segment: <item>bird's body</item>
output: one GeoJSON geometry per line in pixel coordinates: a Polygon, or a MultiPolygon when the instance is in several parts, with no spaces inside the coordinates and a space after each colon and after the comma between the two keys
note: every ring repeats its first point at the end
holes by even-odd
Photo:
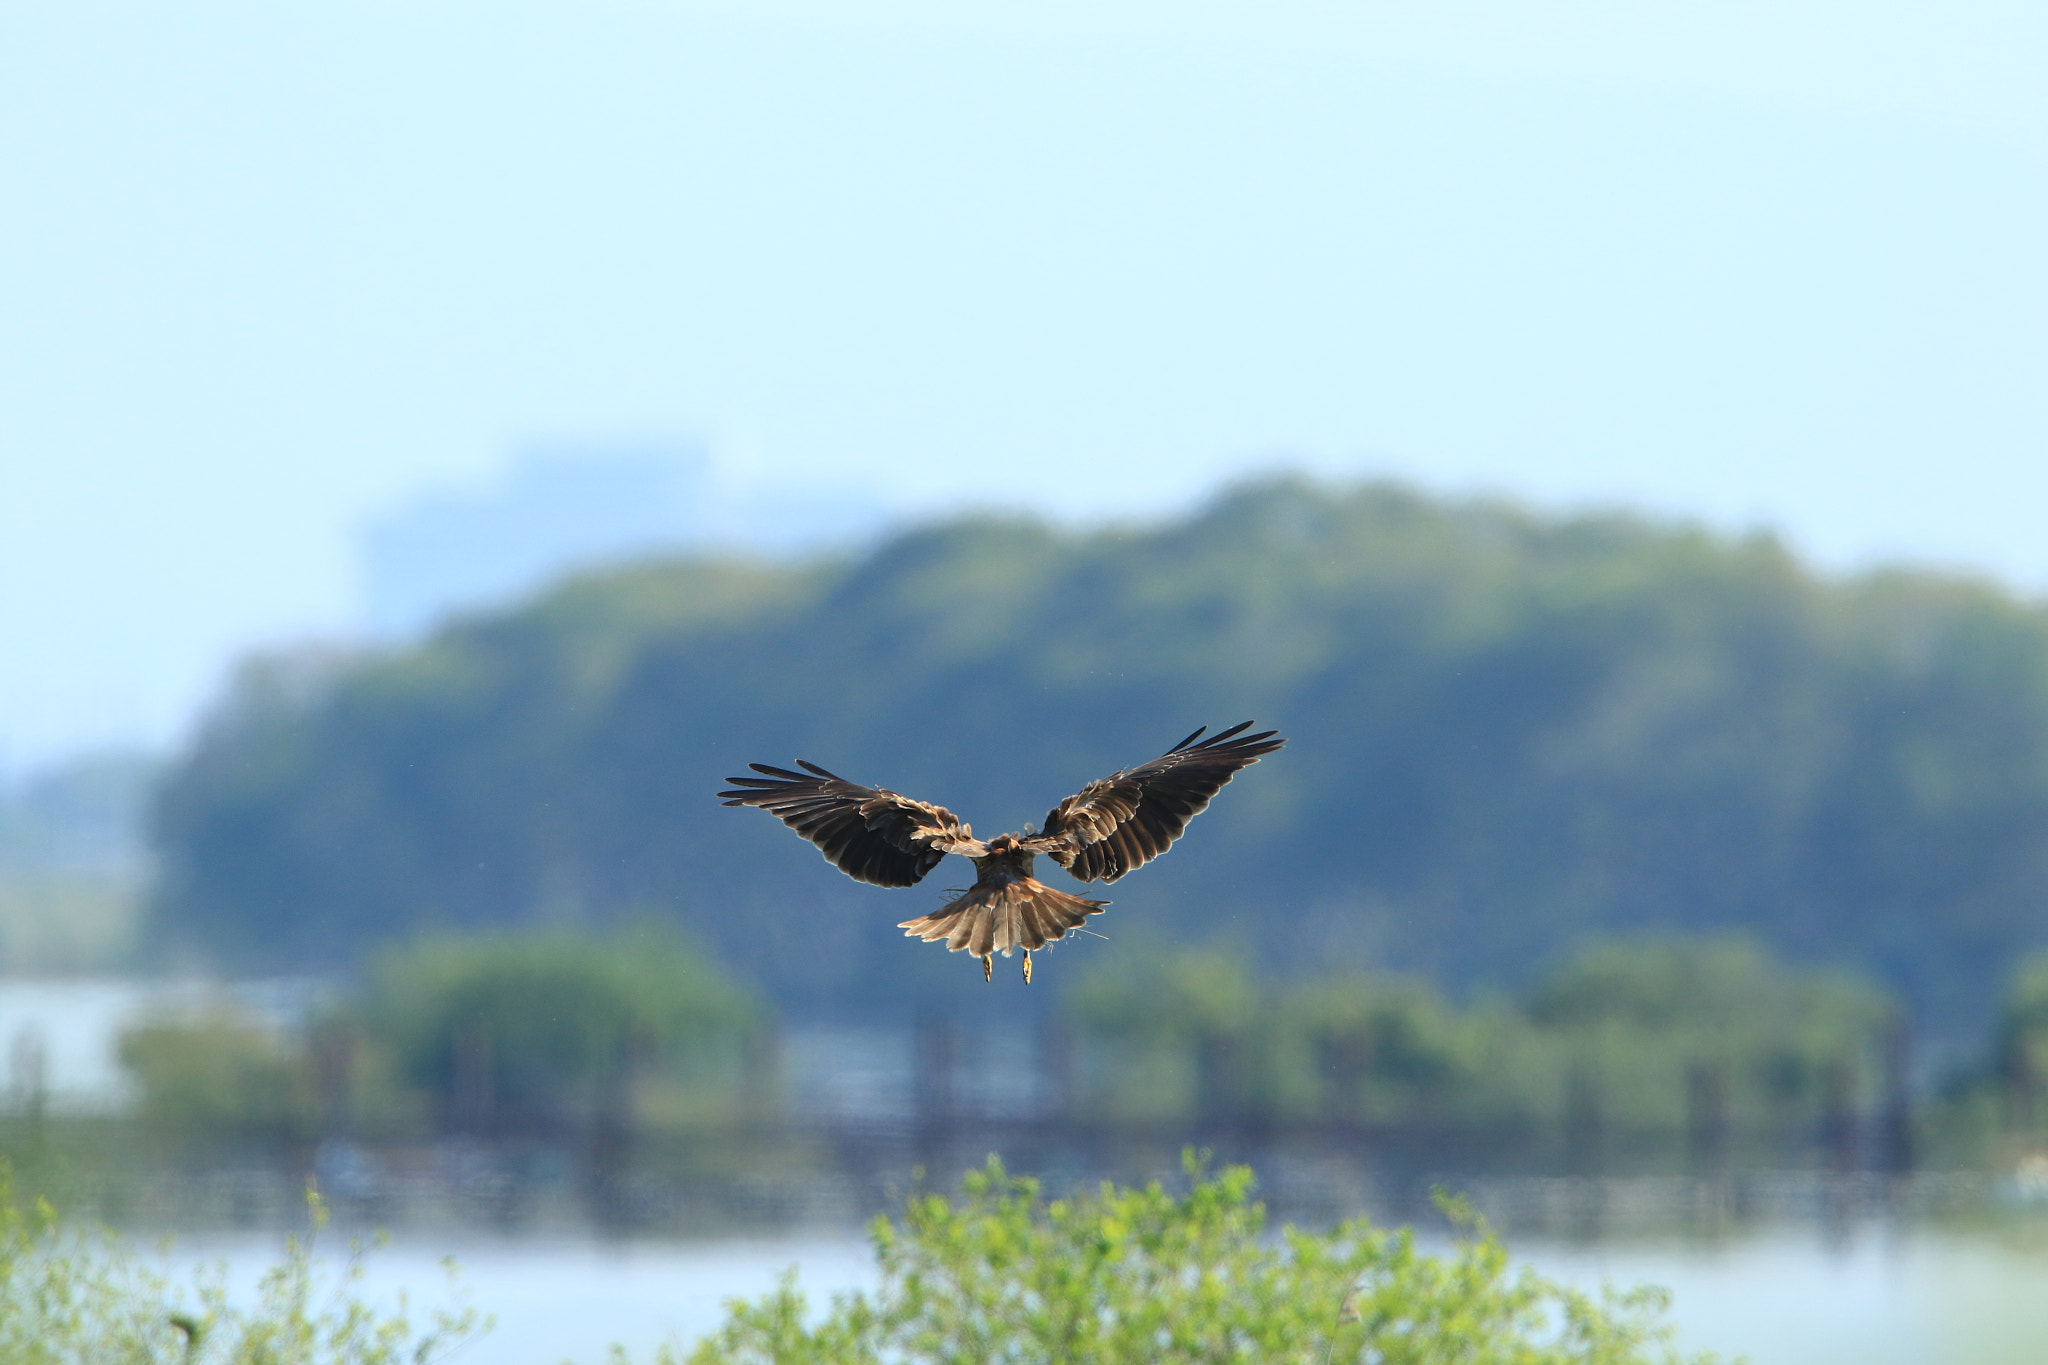
{"type": "Polygon", "coordinates": [[[912,886],[950,853],[969,857],[978,868],[975,884],[936,912],[899,924],[908,935],[974,954],[990,975],[993,954],[1024,950],[1024,980],[1031,980],[1031,952],[1059,939],[1110,904],[1058,891],[1031,876],[1036,855],[1043,852],[1080,880],[1112,882],[1165,851],[1235,772],[1285,744],[1270,732],[1236,738],[1251,723],[1245,722],[1198,744],[1200,729],[1158,759],[1095,782],[1051,810],[1041,831],[1005,834],[983,843],[951,811],[883,789],[858,785],[800,759],[801,773],[752,763],[759,776],[728,779],[737,789],[719,793],[725,804],[760,806],[818,845],[828,860],[856,879],[883,886],[912,886]]]}
{"type": "Polygon", "coordinates": [[[978,874],[973,886],[936,912],[898,925],[908,934],[929,942],[943,939],[951,951],[965,950],[982,959],[987,976],[994,952],[1007,956],[1016,948],[1025,951],[1025,976],[1030,977],[1030,953],[1080,926],[1088,916],[1099,913],[1110,903],[1071,895],[1047,886],[1031,875],[1036,854],[1017,835],[1005,834],[986,844],[986,855],[973,858],[978,874]]]}

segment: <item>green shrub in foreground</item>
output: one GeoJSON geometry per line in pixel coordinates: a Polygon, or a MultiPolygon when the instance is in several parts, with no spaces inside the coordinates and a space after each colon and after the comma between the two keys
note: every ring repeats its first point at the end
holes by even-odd
{"type": "MultiPolygon", "coordinates": [[[[415,1331],[403,1300],[394,1313],[379,1312],[355,1295],[361,1256],[352,1256],[338,1283],[326,1283],[306,1240],[288,1239],[283,1258],[260,1278],[253,1305],[230,1304],[221,1271],[198,1275],[186,1286],[136,1262],[111,1235],[64,1226],[45,1202],[24,1210],[13,1199],[4,1163],[0,1163],[0,1365],[421,1365],[441,1359],[484,1326],[473,1312],[437,1313],[426,1332],[415,1331]]],[[[324,1221],[324,1209],[316,1197],[309,1198],[316,1233],[324,1221]]]]}
{"type": "Polygon", "coordinates": [[[878,1220],[873,1231],[883,1280],[877,1290],[836,1297],[828,1313],[814,1317],[792,1274],[763,1299],[729,1304],[728,1322],[687,1356],[688,1365],[857,1365],[902,1362],[1132,1365],[1372,1362],[1376,1365],[1630,1365],[1677,1361],[1661,1319],[1668,1297],[1656,1288],[1587,1295],[1510,1265],[1498,1238],[1461,1209],[1450,1209],[1471,1235],[1447,1256],[1419,1254],[1408,1229],[1385,1231],[1359,1219],[1318,1235],[1286,1227],[1277,1239],[1264,1235],[1264,1206],[1252,1201],[1250,1170],[1234,1167],[1206,1179],[1191,1165],[1192,1187],[1184,1196],[1109,1186],[1085,1198],[1045,1201],[1035,1180],[1010,1176],[993,1157],[984,1171],[969,1175],[959,1200],[924,1194],[911,1198],[900,1221],[878,1220]]]}

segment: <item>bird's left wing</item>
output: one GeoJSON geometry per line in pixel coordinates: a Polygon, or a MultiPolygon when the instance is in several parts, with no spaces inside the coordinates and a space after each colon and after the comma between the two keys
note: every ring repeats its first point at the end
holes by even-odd
{"type": "Polygon", "coordinates": [[[986,848],[972,837],[971,828],[942,807],[908,798],[889,790],[864,786],[841,778],[809,762],[798,760],[801,773],[759,764],[748,765],[763,777],[728,778],[735,789],[718,793],[724,805],[761,807],[820,848],[829,862],[857,880],[885,887],[907,887],[917,883],[950,852],[982,857],[986,848]]]}
{"type": "Polygon", "coordinates": [[[1047,816],[1041,833],[1025,841],[1025,848],[1046,854],[1080,880],[1110,882],[1164,853],[1236,772],[1285,745],[1272,731],[1238,737],[1252,722],[1244,722],[1197,744],[1205,726],[1159,758],[1092,783],[1054,808],[1047,816]]]}

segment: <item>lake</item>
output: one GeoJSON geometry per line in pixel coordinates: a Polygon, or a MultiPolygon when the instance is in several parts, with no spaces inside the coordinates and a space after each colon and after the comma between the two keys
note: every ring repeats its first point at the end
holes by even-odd
{"type": "MultiPolygon", "coordinates": [[[[1713,1241],[1655,1236],[1631,1227],[1620,1199],[1597,1240],[1563,1240],[1557,1182],[1473,1183],[1476,1202],[1500,1219],[1516,1256],[1570,1283],[1662,1284],[1675,1292],[1673,1319],[1686,1348],[1747,1356],[1758,1365],[2041,1365],[2048,1360],[2048,1228],[2037,1209],[1971,1235],[1947,1230],[1939,1219],[1752,1217],[1713,1241]]],[[[858,1233],[831,1231],[707,1239],[610,1238],[564,1230],[501,1236],[457,1227],[415,1226],[370,1259],[366,1288],[387,1304],[404,1288],[417,1304],[439,1304],[443,1255],[458,1258],[471,1304],[497,1318],[498,1328],[458,1357],[466,1365],[552,1365],[565,1360],[598,1364],[615,1341],[643,1361],[663,1339],[689,1341],[719,1323],[724,1299],[767,1291],[786,1267],[797,1265],[814,1301],[869,1281],[872,1260],[858,1233]]],[[[118,1108],[126,1088],[111,1052],[120,1027],[153,1009],[188,1006],[222,988],[186,983],[105,982],[11,983],[0,995],[0,1047],[34,1053],[54,1108],[88,1112],[118,1108]]],[[[786,1049],[794,1094],[806,1111],[856,1118],[907,1111],[912,1090],[909,1038],[838,1031],[792,1034],[786,1049]]],[[[275,1234],[188,1234],[175,1243],[174,1265],[225,1259],[244,1285],[276,1257],[275,1234]]],[[[286,1021],[301,1011],[312,987],[287,981],[235,987],[239,1008],[286,1021]]],[[[1813,1189],[1795,1182],[1758,1207],[1798,1210],[1820,1206],[1813,1189]]],[[[1260,1166],[1278,1194],[1297,1184],[1326,1195],[1333,1182],[1290,1180],[1286,1165],[1260,1166]]],[[[298,1200],[296,1179],[278,1177],[268,1202],[289,1210],[298,1200]]],[[[972,1096],[991,1112],[1019,1102],[1015,1095],[972,1096]]],[[[2048,1167],[2036,1173],[2036,1204],[2048,1200],[2048,1167]]],[[[1653,1221],[1668,1221],[1670,1198],[1652,1198],[1653,1221]]],[[[1984,1204],[1979,1191],[1961,1203],[1984,1204]]]]}

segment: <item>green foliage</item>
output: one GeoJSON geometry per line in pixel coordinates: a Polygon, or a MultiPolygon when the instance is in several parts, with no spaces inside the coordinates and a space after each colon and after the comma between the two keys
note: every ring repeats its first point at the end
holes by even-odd
{"type": "Polygon", "coordinates": [[[2048,951],[2038,951],[2016,960],[2008,975],[1988,1050],[1953,1068],[1923,1116],[1922,1131],[1933,1159],[1952,1165],[1989,1166],[2007,1171],[2036,1169],[2048,1149],[2048,951]]]}
{"type": "Polygon", "coordinates": [[[147,1127],[164,1134],[273,1139],[304,1134],[315,1115],[306,1064],[290,1041],[226,1006],[218,1005],[195,1014],[160,1017],[125,1031],[120,1040],[118,1057],[143,1090],[138,1115],[147,1127]]]}
{"type": "Polygon", "coordinates": [[[643,1082],[661,1075],[679,1083],[694,1081],[698,1104],[728,1095],[742,1081],[749,1040],[763,1021],[758,1003],[671,931],[650,926],[607,936],[554,932],[437,938],[389,950],[380,957],[360,1018],[362,1028],[409,1082],[437,1096],[443,1106],[459,1105],[464,1084],[475,1087],[500,1120],[584,1118],[643,1082]]]}
{"type": "Polygon", "coordinates": [[[2005,1146],[2035,1149],[2048,1140],[2048,952],[2040,952],[2021,960],[2012,971],[1999,1021],[1989,1082],[1998,1093],[2005,1146]]]}
{"type": "Polygon", "coordinates": [[[1221,948],[1157,951],[1141,948],[1117,952],[1115,964],[1098,964],[1078,975],[1063,998],[1076,1020],[1089,1032],[1138,1043],[1220,1033],[1240,1033],[1252,1025],[1261,1005],[1262,986],[1254,979],[1244,956],[1221,948]]]}
{"type": "Polygon", "coordinates": [[[1920,1020],[1953,1032],[1984,1027],[2006,963],[2048,938],[2048,615],[1992,586],[1918,571],[1822,581],[1768,537],[1728,538],[1624,516],[1543,516],[1494,501],[1436,501],[1389,484],[1337,489],[1281,479],[1237,489],[1179,523],[1068,533],[1018,519],[965,518],[909,531],[851,562],[783,569],[695,559],[582,578],[517,610],[458,621],[418,648],[359,658],[281,659],[246,673],[163,789],[154,934],[241,966],[335,964],[428,927],[611,921],[654,907],[684,923],[793,1010],[915,1011],[970,983],[958,961],[904,946],[892,927],[939,891],[881,892],[836,877],[758,814],[719,809],[708,795],[746,762],[797,758],[948,805],[986,830],[1019,826],[1086,781],[1147,757],[1191,728],[1254,716],[1294,737],[1288,751],[1241,778],[1166,861],[1120,884],[1104,933],[1146,923],[1179,942],[1240,933],[1270,968],[1386,963],[1462,987],[1526,984],[1561,942],[1662,927],[1748,932],[1801,960],[1839,956],[1907,991],[1920,1020]]]}
{"type": "Polygon", "coordinates": [[[1544,979],[1533,992],[1526,1010],[1531,1023],[1556,1039],[1580,1075],[1597,1079],[1608,1116],[1636,1124],[1678,1123],[1683,1088],[1671,1079],[1707,1067],[1720,1078],[1736,1120],[1795,1129],[1811,1121],[1829,1086],[1849,1086],[1862,1101],[1874,1086],[1874,1054],[1892,1012],[1890,1001],[1870,984],[1840,971],[1796,971],[1774,961],[1753,941],[1738,938],[1712,941],[1638,940],[1593,945],[1544,979]]]}
{"type": "Polygon", "coordinates": [[[2002,1027],[2007,1036],[2037,1041],[2048,1041],[2048,952],[2037,952],[2020,961],[2013,970],[2002,1013],[2002,1027]]]}
{"type": "MultiPolygon", "coordinates": [[[[406,1303],[390,1314],[364,1303],[354,1290],[362,1275],[362,1248],[355,1248],[337,1281],[315,1262],[312,1240],[289,1239],[282,1258],[261,1278],[253,1306],[231,1305],[220,1273],[201,1274],[185,1286],[135,1262],[109,1234],[64,1226],[46,1203],[24,1210],[14,1201],[4,1168],[0,1166],[0,1360],[10,1365],[422,1365],[444,1358],[485,1326],[472,1311],[436,1312],[424,1331],[415,1328],[406,1303]]],[[[315,1233],[325,1224],[324,1208],[309,1195],[315,1233]]]]}
{"type": "Polygon", "coordinates": [[[641,1121],[668,1131],[735,1116],[737,1105],[772,1092],[772,1077],[754,1074],[765,1014],[755,998],[667,927],[647,926],[602,936],[564,931],[446,936],[390,947],[378,958],[366,987],[301,1032],[281,1033],[223,1004],[149,1020],[123,1034],[119,1057],[142,1091],[139,1116],[151,1137],[277,1141],[340,1133],[358,1137],[410,1138],[436,1123],[492,1136],[641,1121]]]}
{"type": "Polygon", "coordinates": [[[762,1300],[732,1303],[726,1325],[691,1352],[688,1365],[854,1365],[860,1362],[1060,1362],[1064,1365],[1137,1365],[1365,1361],[1383,1365],[1567,1365],[1623,1365],[1675,1359],[1658,1319],[1667,1302],[1659,1290],[1589,1296],[1511,1266],[1494,1234],[1466,1216],[1467,1239],[1444,1257],[1419,1253],[1409,1230],[1387,1231],[1357,1219],[1320,1234],[1289,1227],[1269,1238],[1244,1167],[1207,1178],[1190,1162],[1191,1189],[1175,1196],[1157,1184],[1048,1201],[1035,1180],[1011,1176],[993,1157],[985,1170],[968,1175],[961,1198],[915,1195],[899,1221],[880,1220],[873,1231],[882,1279],[877,1290],[839,1297],[823,1316],[814,1316],[792,1276],[762,1300]]]}
{"type": "Polygon", "coordinates": [[[1702,1074],[1717,1088],[1717,1120],[1760,1135],[1793,1138],[1810,1133],[1834,1086],[1852,1085],[1857,1104],[1870,1102],[1878,1046],[1892,1009],[1884,993],[1845,972],[1797,970],[1776,961],[1749,939],[1656,939],[1593,942],[1537,980],[1520,1002],[1490,996],[1460,1007],[1425,980],[1343,971],[1292,981],[1254,981],[1240,957],[1209,950],[1120,950],[1077,976],[1061,1002],[1069,1025],[1083,1044],[1085,1104],[1099,1119],[1182,1121],[1221,1109],[1233,1115],[1500,1130],[1562,1123],[1567,1102],[1597,1103],[1603,1122],[1628,1130],[1677,1136],[1692,1121],[1702,1074]]]}
{"type": "Polygon", "coordinates": [[[1517,1081],[1527,1079],[1527,1057],[1519,1021],[1489,1001],[1469,1010],[1456,1007],[1430,982],[1379,974],[1337,971],[1288,990],[1274,1014],[1293,1046],[1279,1063],[1301,1078],[1291,1088],[1297,1095],[1312,1091],[1323,1114],[1375,1121],[1431,1120],[1481,1122],[1515,1117],[1532,1106],[1517,1081]]]}
{"type": "Polygon", "coordinates": [[[1125,949],[1079,973],[1061,999],[1075,1033],[1098,1044],[1091,1054],[1094,1107],[1104,1116],[1125,1119],[1158,1118],[1242,1103],[1268,1039],[1259,1024],[1267,988],[1255,980],[1242,957],[1220,950],[1154,951],[1125,949]],[[1219,1082],[1222,1088],[1203,1094],[1204,1080],[1219,1082]]]}

